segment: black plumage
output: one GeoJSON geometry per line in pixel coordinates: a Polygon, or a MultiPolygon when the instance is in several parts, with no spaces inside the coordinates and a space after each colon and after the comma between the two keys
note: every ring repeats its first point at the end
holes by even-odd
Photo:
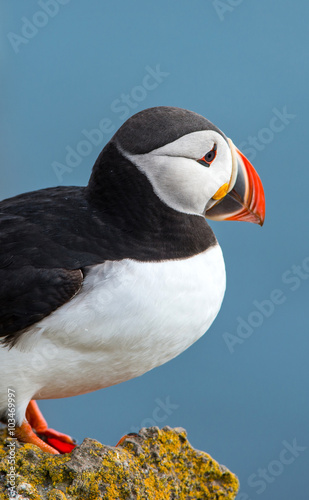
{"type": "Polygon", "coordinates": [[[227,141],[226,137],[221,130],[203,116],[188,110],[175,107],[159,106],[161,107],[149,108],[138,113],[128,119],[120,128],[116,133],[114,137],[120,144],[123,149],[133,154],[144,154],[174,141],[187,134],[199,131],[207,130],[211,130],[215,131],[219,134],[227,141]]]}

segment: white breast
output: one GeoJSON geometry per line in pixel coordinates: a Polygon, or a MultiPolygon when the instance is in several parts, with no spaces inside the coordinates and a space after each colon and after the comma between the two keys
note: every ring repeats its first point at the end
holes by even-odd
{"type": "Polygon", "coordinates": [[[119,262],[109,262],[95,266],[86,278],[82,290],[76,297],[43,320],[30,332],[25,333],[24,352],[14,347],[5,357],[7,365],[18,364],[23,373],[23,387],[35,387],[35,399],[72,396],[112,385],[140,375],[149,370],[164,363],[181,353],[205,333],[215,318],[220,308],[225,290],[225,269],[221,248],[217,245],[198,255],[187,259],[161,262],[143,263],[127,259],[119,262]]]}

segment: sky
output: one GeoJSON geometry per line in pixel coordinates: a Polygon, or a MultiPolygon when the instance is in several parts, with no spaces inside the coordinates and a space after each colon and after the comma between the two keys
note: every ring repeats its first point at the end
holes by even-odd
{"type": "Polygon", "coordinates": [[[34,0],[7,2],[1,0],[0,43],[1,81],[0,103],[1,199],[25,192],[58,185],[86,185],[98,153],[127,117],[145,108],[162,105],[176,106],[196,111],[215,123],[252,161],[263,182],[266,198],[266,218],[264,227],[242,222],[211,222],[212,227],[222,247],[227,271],[227,291],[219,315],[205,336],[174,360],[136,379],[96,392],[72,398],[39,402],[50,426],[74,436],[80,442],[87,436],[113,446],[125,433],[150,425],[184,427],[193,446],[207,452],[238,475],[241,485],[237,500],[308,499],[307,474],[309,463],[309,406],[307,384],[309,373],[308,353],[309,219],[307,203],[309,176],[306,139],[308,116],[308,2],[287,0],[212,0],[128,1],[34,0]]]}

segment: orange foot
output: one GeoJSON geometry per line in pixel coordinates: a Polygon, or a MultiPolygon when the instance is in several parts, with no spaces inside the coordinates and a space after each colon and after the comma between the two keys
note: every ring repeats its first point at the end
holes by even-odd
{"type": "Polygon", "coordinates": [[[44,451],[55,454],[62,453],[68,453],[72,451],[76,445],[74,441],[70,436],[48,428],[47,423],[38,407],[37,403],[33,400],[31,400],[28,405],[26,412],[26,419],[21,426],[17,428],[15,432],[16,436],[20,441],[34,444],[44,451]],[[44,441],[36,434],[45,437],[44,441]],[[35,434],[32,429],[36,430],[35,434]]]}
{"type": "Polygon", "coordinates": [[[114,446],[117,447],[122,445],[126,438],[134,436],[136,437],[139,435],[135,433],[129,433],[125,435],[118,441],[118,443],[114,446]]]}
{"type": "Polygon", "coordinates": [[[46,443],[35,434],[32,429],[29,423],[25,419],[21,426],[15,429],[15,435],[19,441],[26,443],[34,444],[44,451],[53,454],[59,454],[59,452],[54,448],[46,443]]]}

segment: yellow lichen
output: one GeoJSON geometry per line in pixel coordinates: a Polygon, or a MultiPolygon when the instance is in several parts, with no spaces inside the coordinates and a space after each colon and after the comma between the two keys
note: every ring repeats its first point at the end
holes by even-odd
{"type": "Polygon", "coordinates": [[[65,494],[60,490],[58,489],[52,489],[48,494],[46,498],[48,499],[46,500],[67,500],[67,498],[65,494]]]}
{"type": "MultiPolygon", "coordinates": [[[[32,445],[16,445],[16,487],[26,494],[25,498],[55,500],[94,500],[98,499],[111,500],[133,499],[168,500],[175,497],[180,500],[199,499],[234,499],[238,489],[238,482],[236,477],[226,469],[221,467],[207,454],[193,449],[187,439],[185,432],[179,429],[174,430],[167,428],[162,429],[153,428],[142,430],[139,437],[128,437],[119,448],[107,447],[93,440],[87,440],[71,454],[61,455],[48,455],[32,445]]],[[[0,478],[5,478],[9,468],[7,457],[6,438],[6,431],[0,431],[0,478]]],[[[8,498],[4,481],[3,485],[0,484],[0,500],[8,498]]]]}

